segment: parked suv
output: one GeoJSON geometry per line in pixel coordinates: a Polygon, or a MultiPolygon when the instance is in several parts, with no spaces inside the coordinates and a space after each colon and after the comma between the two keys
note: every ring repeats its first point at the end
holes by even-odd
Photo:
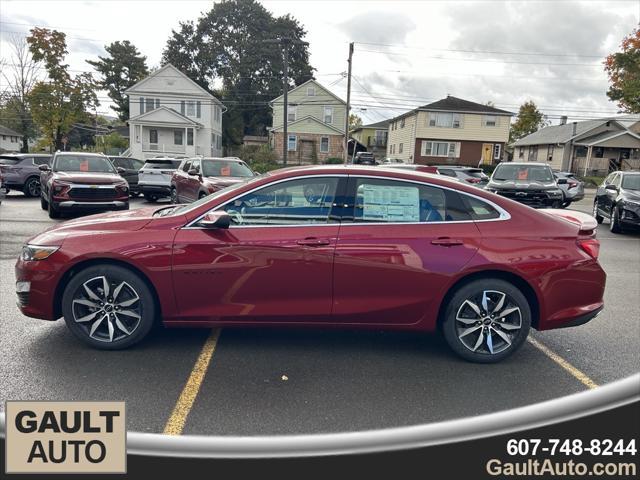
{"type": "Polygon", "coordinates": [[[144,163],[143,161],[135,158],[119,156],[110,156],[109,158],[116,168],[121,168],[125,171],[120,175],[128,182],[131,196],[138,196],[141,192],[138,184],[139,170],[143,167],[144,163]]]}
{"type": "Polygon", "coordinates": [[[120,175],[125,170],[116,168],[105,155],[100,154],[73,152],[56,152],[50,166],[45,164],[40,166],[41,200],[41,208],[48,211],[50,218],[60,218],[61,211],[94,210],[129,210],[129,188],[127,182],[120,175]]]}
{"type": "Polygon", "coordinates": [[[556,182],[552,170],[547,164],[530,162],[509,162],[499,164],[494,171],[490,180],[486,187],[487,190],[535,208],[560,208],[564,200],[564,195],[558,184],[566,183],[567,179],[560,179],[556,182]]]}
{"type": "Polygon", "coordinates": [[[170,196],[171,190],[171,180],[173,172],[177,169],[181,162],[180,159],[165,157],[157,157],[155,158],[147,159],[138,174],[138,186],[147,201],[154,202],[161,198],[170,196]]]}
{"type": "Polygon", "coordinates": [[[481,168],[462,166],[441,165],[436,167],[439,174],[453,178],[459,181],[465,182],[483,188],[488,184],[489,178],[481,168]]]}
{"type": "Polygon", "coordinates": [[[581,201],[584,197],[584,182],[580,181],[573,172],[563,172],[554,170],[554,175],[559,187],[563,191],[564,197],[564,201],[562,207],[566,208],[573,202],[581,201]],[[560,182],[561,179],[565,179],[567,183],[560,182]]]}
{"type": "Polygon", "coordinates": [[[593,215],[600,224],[607,217],[610,221],[610,230],[614,233],[622,233],[625,228],[633,227],[640,228],[640,171],[618,171],[610,174],[598,188],[595,197],[593,209],[593,215]]]}
{"type": "Polygon", "coordinates": [[[196,158],[183,160],[178,169],[173,173],[171,181],[171,203],[190,203],[223,188],[240,182],[255,175],[245,162],[239,159],[227,158],[215,158],[196,158]]]}
{"type": "Polygon", "coordinates": [[[5,154],[0,156],[0,170],[3,176],[3,187],[8,192],[10,190],[17,190],[21,191],[28,197],[40,197],[40,175],[39,166],[49,164],[52,155],[44,154],[5,154]]]}

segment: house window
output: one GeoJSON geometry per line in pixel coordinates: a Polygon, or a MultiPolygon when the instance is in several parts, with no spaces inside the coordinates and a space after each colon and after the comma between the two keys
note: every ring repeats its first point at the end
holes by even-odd
{"type": "Polygon", "coordinates": [[[155,100],[152,98],[147,98],[145,108],[147,112],[152,111],[155,107],[155,100]]]}
{"type": "Polygon", "coordinates": [[[156,109],[160,107],[160,100],[161,99],[157,98],[155,100],[155,107],[156,109]]]}
{"type": "Polygon", "coordinates": [[[157,144],[158,142],[158,131],[155,129],[150,129],[149,132],[149,143],[153,144],[157,144]]]}
{"type": "Polygon", "coordinates": [[[289,135],[288,138],[288,151],[296,151],[297,149],[297,136],[295,135],[289,135]]]}
{"type": "Polygon", "coordinates": [[[188,101],[186,104],[186,115],[191,117],[195,116],[196,112],[196,108],[195,103],[194,101],[188,101]]]}
{"type": "Polygon", "coordinates": [[[404,128],[405,124],[405,118],[402,118],[400,122],[400,128],[404,128]]]}
{"type": "Polygon", "coordinates": [[[399,154],[403,153],[403,143],[400,143],[399,145],[398,152],[399,154]]]}
{"type": "Polygon", "coordinates": [[[519,146],[519,150],[518,157],[520,158],[524,158],[524,148],[522,145],[520,148],[519,146]]]}
{"type": "Polygon", "coordinates": [[[551,162],[553,160],[554,150],[554,146],[553,144],[549,144],[548,146],[547,155],[547,160],[551,162]]]}
{"type": "Polygon", "coordinates": [[[140,97],[139,101],[140,113],[141,114],[143,114],[145,110],[144,108],[145,104],[145,100],[144,97],[140,97]]]}
{"type": "Polygon", "coordinates": [[[604,148],[602,147],[597,147],[593,148],[593,156],[596,158],[603,158],[604,156],[604,148]]]}
{"type": "Polygon", "coordinates": [[[461,122],[461,118],[460,114],[456,113],[442,112],[433,112],[429,114],[429,126],[451,128],[460,128],[461,122]]]}
{"type": "Polygon", "coordinates": [[[183,145],[183,137],[184,131],[182,130],[174,130],[174,145],[183,145]]]}
{"type": "Polygon", "coordinates": [[[529,147],[528,157],[528,161],[536,161],[537,159],[538,151],[538,147],[533,145],[529,147]]]}
{"type": "Polygon", "coordinates": [[[186,109],[185,105],[185,101],[183,100],[181,100],[180,103],[180,113],[183,115],[185,115],[186,109]]]}
{"type": "Polygon", "coordinates": [[[320,146],[320,152],[324,153],[328,153],[329,151],[329,137],[321,137],[320,146]]]}
{"type": "Polygon", "coordinates": [[[324,123],[332,124],[333,122],[333,107],[329,106],[325,106],[324,109],[324,123]]]}
{"type": "Polygon", "coordinates": [[[501,157],[501,145],[499,144],[494,144],[493,151],[493,157],[494,159],[499,160],[501,157]]]}
{"type": "Polygon", "coordinates": [[[193,145],[194,143],[194,132],[192,128],[189,128],[187,131],[187,145],[193,145]]]}
{"type": "Polygon", "coordinates": [[[316,91],[315,87],[311,86],[309,87],[307,87],[307,96],[314,96],[316,95],[316,91]]]}
{"type": "Polygon", "coordinates": [[[201,101],[197,101],[196,104],[196,116],[197,118],[201,118],[201,101]]]}
{"type": "Polygon", "coordinates": [[[452,157],[456,157],[457,142],[444,142],[426,141],[422,141],[422,150],[421,155],[424,156],[452,157]]]}
{"type": "Polygon", "coordinates": [[[287,121],[290,122],[296,122],[297,106],[293,105],[289,105],[287,108],[287,121]]]}
{"type": "Polygon", "coordinates": [[[582,158],[587,156],[587,148],[583,146],[577,146],[575,150],[575,156],[578,157],[582,158]]]}
{"type": "Polygon", "coordinates": [[[493,115],[486,115],[484,118],[484,125],[488,127],[493,127],[497,126],[497,116],[493,115]]]}

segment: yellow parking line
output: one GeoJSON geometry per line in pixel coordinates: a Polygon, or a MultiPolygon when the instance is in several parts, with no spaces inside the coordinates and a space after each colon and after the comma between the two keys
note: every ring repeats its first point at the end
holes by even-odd
{"type": "Polygon", "coordinates": [[[190,375],[166,424],[163,433],[169,435],[180,435],[184,428],[188,416],[194,403],[216,347],[220,332],[220,328],[212,330],[203,347],[198,358],[195,363],[190,375]]]}
{"type": "Polygon", "coordinates": [[[590,389],[598,388],[598,386],[593,380],[584,373],[559,355],[537,340],[530,336],[526,340],[542,352],[548,357],[568,372],[580,382],[590,389]]]}

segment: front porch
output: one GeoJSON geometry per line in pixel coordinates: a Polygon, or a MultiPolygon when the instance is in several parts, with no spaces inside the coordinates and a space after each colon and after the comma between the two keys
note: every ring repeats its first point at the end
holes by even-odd
{"type": "Polygon", "coordinates": [[[582,176],[605,176],[612,171],[619,170],[635,170],[640,169],[640,136],[628,131],[621,132],[605,132],[582,140],[574,144],[573,149],[571,171],[582,176]]]}

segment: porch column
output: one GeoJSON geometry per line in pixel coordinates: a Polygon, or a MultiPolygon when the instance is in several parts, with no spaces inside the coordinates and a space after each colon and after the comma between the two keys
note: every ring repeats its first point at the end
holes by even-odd
{"type": "Polygon", "coordinates": [[[588,148],[586,161],[585,162],[584,176],[587,176],[587,172],[590,165],[591,158],[592,154],[592,146],[589,146],[588,148]]]}

